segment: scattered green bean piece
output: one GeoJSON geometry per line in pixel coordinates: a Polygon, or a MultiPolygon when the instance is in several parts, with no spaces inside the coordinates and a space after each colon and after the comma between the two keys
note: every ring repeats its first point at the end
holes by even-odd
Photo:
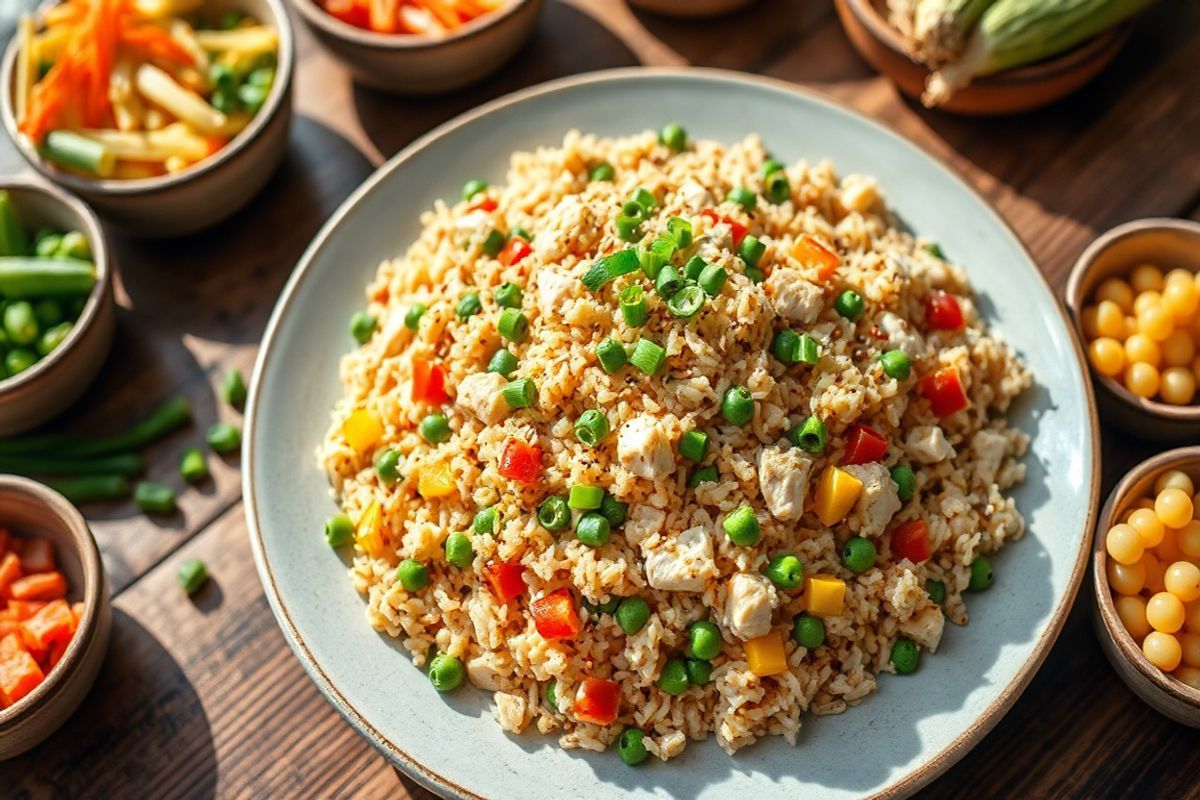
{"type": "Polygon", "coordinates": [[[769,564],[765,574],[778,588],[786,590],[797,588],[804,582],[804,570],[803,565],[795,555],[789,554],[783,554],[775,557],[769,564]]]}
{"type": "Polygon", "coordinates": [[[48,485],[75,505],[80,505],[92,502],[120,499],[128,496],[130,492],[130,485],[126,477],[119,475],[95,475],[48,482],[48,485]]]}
{"type": "Polygon", "coordinates": [[[187,482],[193,484],[201,482],[208,477],[208,470],[203,452],[197,447],[189,447],[184,450],[181,455],[179,470],[182,478],[187,482]]]}
{"type": "Polygon", "coordinates": [[[174,514],[176,507],[176,494],[170,487],[156,483],[143,481],[138,483],[134,491],[134,501],[138,508],[147,514],[166,515],[174,514]]]}
{"type": "Polygon", "coordinates": [[[726,198],[730,202],[734,203],[740,206],[747,212],[753,212],[756,207],[757,197],[753,191],[743,187],[736,187],[731,189],[726,198]]]}
{"type": "Polygon", "coordinates": [[[571,515],[567,500],[560,496],[555,495],[547,498],[539,505],[537,512],[537,519],[542,528],[550,532],[557,532],[565,529],[570,525],[571,515]]]}
{"type": "Polygon", "coordinates": [[[493,297],[499,307],[506,308],[521,308],[523,301],[523,292],[516,284],[510,283],[505,283],[496,287],[493,291],[493,297]]]}
{"type": "Polygon", "coordinates": [[[228,371],[223,379],[222,391],[225,402],[236,409],[240,409],[244,407],[247,397],[247,389],[241,371],[235,368],[228,371]]]}
{"type": "Polygon", "coordinates": [[[492,357],[489,361],[486,372],[498,374],[506,378],[508,378],[518,365],[518,359],[508,349],[500,348],[492,357]]]}
{"type": "Polygon", "coordinates": [[[241,444],[241,433],[239,429],[231,424],[223,422],[217,422],[210,427],[206,434],[206,440],[212,450],[217,453],[223,455],[230,454],[238,450],[241,444]]]}
{"type": "Polygon", "coordinates": [[[479,295],[474,292],[467,292],[460,300],[456,307],[456,315],[461,319],[466,319],[482,312],[482,304],[479,295]]]}
{"type": "Polygon", "coordinates": [[[724,392],[720,408],[722,416],[728,423],[739,426],[747,424],[753,418],[755,410],[755,402],[749,390],[741,386],[731,386],[724,392]]]}
{"type": "Polygon", "coordinates": [[[596,548],[604,546],[609,539],[611,527],[607,519],[601,514],[593,512],[588,512],[581,517],[576,527],[576,538],[583,544],[589,547],[596,548]]]}
{"type": "Polygon", "coordinates": [[[825,424],[816,416],[811,416],[803,423],[789,430],[788,437],[793,445],[810,453],[820,453],[824,451],[827,440],[827,433],[825,424]]]}
{"type": "Polygon", "coordinates": [[[208,574],[204,562],[197,558],[191,558],[182,563],[178,571],[178,582],[188,596],[194,594],[207,582],[208,574]]]}
{"type": "Polygon", "coordinates": [[[722,526],[732,543],[741,546],[751,546],[758,542],[761,531],[759,523],[753,509],[746,505],[742,505],[725,516],[722,526]]]}

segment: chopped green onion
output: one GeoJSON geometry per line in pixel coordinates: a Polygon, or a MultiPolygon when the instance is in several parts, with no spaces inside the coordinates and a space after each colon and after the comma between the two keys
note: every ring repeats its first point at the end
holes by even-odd
{"type": "Polygon", "coordinates": [[[926,251],[933,256],[941,260],[945,260],[945,255],[940,245],[936,242],[931,242],[924,246],[926,251]]]}
{"type": "Polygon", "coordinates": [[[683,434],[679,443],[679,452],[684,458],[697,463],[702,462],[707,453],[709,438],[707,434],[700,431],[692,430],[683,434]]]}
{"type": "Polygon", "coordinates": [[[723,521],[722,526],[729,538],[735,545],[744,546],[752,546],[757,543],[761,532],[760,526],[751,506],[743,505],[727,515],[723,521]]]}
{"type": "Polygon", "coordinates": [[[659,136],[659,142],[673,151],[677,153],[685,149],[686,145],[686,132],[678,123],[669,123],[661,129],[659,136]]]}
{"type": "Polygon", "coordinates": [[[784,165],[773,158],[767,158],[764,162],[761,168],[761,173],[764,178],[784,169],[784,165]]]}
{"type": "Polygon", "coordinates": [[[602,162],[592,168],[589,174],[589,180],[594,181],[612,181],[614,177],[614,170],[611,164],[606,162],[602,162]]]}
{"type": "Polygon", "coordinates": [[[709,264],[703,270],[697,280],[699,285],[708,295],[713,296],[720,294],[727,279],[727,273],[725,269],[715,264],[709,264]]]}
{"type": "Polygon", "coordinates": [[[732,202],[740,206],[747,212],[752,212],[756,209],[757,195],[752,191],[743,187],[736,187],[731,189],[726,198],[728,202],[732,202]]]}
{"type": "Polygon", "coordinates": [[[478,294],[473,292],[467,292],[460,300],[456,307],[456,314],[460,319],[465,319],[480,313],[482,310],[482,306],[480,298],[478,294]]]}
{"type": "Polygon", "coordinates": [[[116,157],[112,149],[99,141],[65,130],[54,130],[47,133],[39,150],[43,157],[59,165],[69,167],[87,174],[104,178],[110,177],[113,173],[116,165],[116,157]]]}
{"type": "Polygon", "coordinates": [[[819,347],[815,339],[807,333],[800,336],[800,345],[797,357],[797,362],[809,365],[814,365],[819,361],[820,353],[819,347]]]}
{"type": "Polygon", "coordinates": [[[667,304],[668,310],[675,317],[689,319],[695,316],[702,308],[706,299],[706,294],[698,285],[690,284],[683,287],[669,298],[667,304]]]}
{"type": "Polygon", "coordinates": [[[613,528],[620,527],[626,521],[629,504],[618,500],[610,494],[606,492],[601,502],[600,511],[601,515],[605,517],[613,528]]]}
{"type": "Polygon", "coordinates": [[[588,511],[600,509],[605,490],[601,487],[578,484],[570,486],[568,500],[568,505],[571,509],[588,511]]]}
{"type": "Polygon", "coordinates": [[[754,235],[748,234],[743,238],[738,250],[739,255],[748,267],[757,267],[766,250],[766,245],[754,235]]]}
{"type": "Polygon", "coordinates": [[[907,354],[901,350],[889,350],[881,354],[879,359],[885,373],[890,377],[899,380],[906,380],[911,373],[911,366],[907,354]]]}
{"type": "Polygon", "coordinates": [[[860,294],[852,290],[845,290],[836,297],[833,305],[835,310],[843,317],[853,322],[858,320],[863,314],[865,310],[865,302],[860,294]]]}
{"type": "Polygon", "coordinates": [[[746,266],[744,273],[751,282],[755,284],[759,284],[763,282],[765,278],[765,273],[757,267],[746,266]]]}
{"type": "Polygon", "coordinates": [[[606,438],[610,431],[609,423],[603,413],[595,409],[590,409],[583,412],[575,422],[574,429],[577,439],[582,443],[589,446],[594,446],[606,438]]]}
{"type": "Polygon", "coordinates": [[[628,362],[628,357],[624,347],[619,341],[609,338],[600,343],[597,348],[596,353],[602,367],[606,373],[611,374],[623,367],[628,362]]]}
{"type": "Polygon", "coordinates": [[[655,290],[661,297],[670,298],[683,287],[683,280],[676,269],[668,263],[659,271],[655,281],[655,290]]]}
{"type": "Polygon", "coordinates": [[[932,601],[938,605],[942,605],[945,601],[945,597],[946,591],[944,582],[940,580],[926,580],[926,590],[927,594],[932,601]]]}
{"type": "Polygon", "coordinates": [[[707,482],[714,482],[718,480],[719,474],[716,465],[709,465],[695,470],[689,478],[687,484],[688,488],[695,489],[701,484],[707,482]]]}
{"type": "Polygon", "coordinates": [[[648,306],[642,286],[637,284],[631,284],[623,289],[619,295],[619,305],[625,324],[636,327],[645,324],[648,316],[648,306]]]}
{"type": "Polygon", "coordinates": [[[648,211],[636,201],[631,199],[624,202],[621,207],[621,215],[631,218],[637,219],[641,221],[648,219],[648,211]]]}
{"type": "Polygon", "coordinates": [[[627,242],[636,242],[642,238],[641,219],[637,217],[627,216],[622,215],[616,218],[615,222],[618,238],[627,242]]]}
{"type": "Polygon", "coordinates": [[[582,282],[590,291],[597,291],[614,278],[637,270],[640,264],[638,251],[633,248],[627,248],[602,258],[598,259],[582,278],[582,282]]]}
{"type": "Polygon", "coordinates": [[[672,240],[664,237],[660,237],[651,242],[648,246],[644,245],[638,248],[638,254],[641,268],[643,273],[652,280],[656,280],[663,268],[668,265],[677,248],[676,243],[672,240]]]}
{"type": "Polygon", "coordinates": [[[418,303],[408,309],[404,317],[404,323],[407,328],[413,331],[417,330],[419,325],[419,321],[428,308],[424,304],[418,303]]]}
{"type": "Polygon", "coordinates": [[[489,187],[486,181],[478,179],[472,179],[465,183],[461,191],[461,196],[462,200],[467,201],[471,200],[475,195],[484,191],[489,187]]]}
{"type": "Polygon", "coordinates": [[[498,320],[497,327],[501,336],[514,342],[520,342],[524,340],[528,332],[528,321],[525,315],[517,309],[505,308],[501,313],[498,320]]]}
{"type": "Polygon", "coordinates": [[[748,389],[742,386],[732,386],[727,389],[723,396],[720,408],[723,418],[731,424],[740,426],[750,422],[753,417],[755,408],[755,402],[752,395],[748,389]]]}
{"type": "Polygon", "coordinates": [[[539,506],[537,512],[537,519],[542,528],[550,532],[555,532],[563,530],[570,524],[571,515],[567,500],[557,495],[546,498],[539,506]]]}
{"type": "Polygon", "coordinates": [[[661,368],[665,360],[666,350],[656,343],[647,339],[640,339],[637,343],[629,360],[636,368],[648,374],[653,375],[661,368]]]}
{"type": "Polygon", "coordinates": [[[488,364],[486,372],[498,374],[506,378],[508,378],[518,365],[518,358],[506,349],[501,348],[493,355],[488,364]]]}
{"type": "Polygon", "coordinates": [[[594,512],[590,512],[583,515],[576,526],[576,538],[584,545],[594,548],[602,547],[609,539],[611,527],[607,519],[601,514],[594,512]]]}
{"type": "Polygon", "coordinates": [[[771,346],[771,351],[775,358],[787,365],[798,363],[801,345],[801,339],[800,335],[791,330],[782,330],[776,334],[771,346]]]}
{"type": "Polygon", "coordinates": [[[633,202],[637,203],[643,210],[647,214],[658,207],[658,201],[654,194],[643,188],[638,188],[635,192],[632,198],[633,202]]]}
{"type": "Polygon", "coordinates": [[[825,449],[827,438],[827,432],[824,424],[817,416],[810,416],[804,423],[791,429],[788,433],[788,437],[793,445],[810,453],[821,453],[825,449]]]}
{"type": "Polygon", "coordinates": [[[506,235],[497,230],[492,230],[486,237],[482,246],[482,250],[487,256],[492,257],[496,256],[503,248],[507,240],[506,235]]]}
{"type": "Polygon", "coordinates": [[[502,396],[510,408],[517,409],[531,407],[537,400],[537,386],[530,378],[521,378],[512,381],[502,389],[502,396]]]}
{"type": "Polygon", "coordinates": [[[768,175],[764,180],[764,188],[763,193],[772,203],[781,204],[790,198],[791,194],[790,185],[786,175],[781,169],[768,175]]]}
{"type": "Polygon", "coordinates": [[[692,244],[693,238],[693,226],[689,221],[680,217],[673,217],[667,221],[667,231],[668,235],[680,249],[687,248],[692,244]]]}
{"type": "Polygon", "coordinates": [[[531,234],[523,227],[515,227],[510,232],[510,236],[523,239],[527,242],[532,242],[533,238],[531,234]]]}
{"type": "Polygon", "coordinates": [[[520,308],[523,302],[523,291],[515,284],[506,282],[497,287],[493,291],[493,297],[499,307],[506,308],[520,308]]]}
{"type": "Polygon", "coordinates": [[[481,535],[489,535],[494,534],[497,529],[498,517],[498,513],[495,506],[488,506],[478,511],[473,519],[472,526],[474,533],[481,535]]]}
{"type": "Polygon", "coordinates": [[[700,255],[693,255],[684,266],[683,274],[687,280],[698,281],[703,272],[709,265],[700,255]]]}
{"type": "Polygon", "coordinates": [[[447,417],[439,411],[425,416],[421,421],[418,428],[420,436],[427,442],[433,444],[444,442],[450,438],[451,432],[447,417]]]}

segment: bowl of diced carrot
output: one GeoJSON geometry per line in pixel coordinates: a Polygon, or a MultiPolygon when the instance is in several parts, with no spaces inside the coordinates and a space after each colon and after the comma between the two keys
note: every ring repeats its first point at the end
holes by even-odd
{"type": "Polygon", "coordinates": [[[1140,437],[1165,441],[1194,440],[1200,432],[1200,222],[1178,219],[1145,219],[1126,223],[1103,234],[1082,253],[1069,276],[1065,299],[1086,351],[1103,417],[1140,437]]]}
{"type": "Polygon", "coordinates": [[[21,754],[47,738],[74,712],[94,682],[106,652],[111,626],[111,612],[107,584],[97,546],[82,516],[69,502],[52,490],[27,478],[5,475],[0,476],[0,761],[21,754]]]}
{"type": "Polygon", "coordinates": [[[1200,728],[1200,491],[1200,445],[1167,451],[1136,466],[1118,483],[1101,513],[1093,547],[1095,604],[1093,621],[1104,652],[1124,682],[1147,703],[1171,719],[1200,728]]]}
{"type": "Polygon", "coordinates": [[[291,114],[291,92],[294,49],[290,24],[282,0],[62,0],[21,17],[4,58],[1,95],[5,128],[26,160],[44,176],[86,199],[107,219],[136,234],[155,238],[197,231],[231,215],[261,189],[284,155],[291,114]]]}
{"type": "Polygon", "coordinates": [[[533,31],[543,0],[291,0],[292,5],[320,41],[346,64],[357,81],[378,90],[403,94],[428,95],[452,91],[467,86],[495,72],[515,54],[533,31]]]}

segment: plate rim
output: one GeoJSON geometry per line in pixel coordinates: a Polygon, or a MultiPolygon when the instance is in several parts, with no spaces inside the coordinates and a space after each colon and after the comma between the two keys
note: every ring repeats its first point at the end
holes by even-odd
{"type": "Polygon", "coordinates": [[[1086,370],[1083,350],[1060,300],[1021,238],[993,205],[950,164],[872,116],[808,86],[757,74],[705,67],[646,67],[636,66],[593,71],[550,80],[504,95],[459,114],[415,139],[383,163],[341,202],[305,248],[281,292],[262,335],[252,375],[244,422],[242,485],[247,531],[257,571],[276,621],[307,675],[341,716],[391,762],[427,790],[459,800],[488,800],[423,765],[378,731],[341,693],[317,661],[283,605],[263,543],[256,498],[254,445],[262,374],[274,348],[276,335],[315,259],[340,224],[376,186],[435,141],[456,130],[510,106],[587,85],[664,78],[696,79],[768,89],[821,105],[853,117],[938,164],[949,177],[978,200],[992,220],[1034,267],[1036,277],[1048,294],[1075,353],[1075,371],[1083,390],[1092,455],[1088,507],[1084,516],[1082,536],[1066,591],[1052,610],[1048,624],[1014,678],[962,733],[912,770],[868,797],[889,800],[907,797],[940,776],[978,744],[1008,712],[1038,672],[1060,634],[1079,591],[1087,565],[1100,490],[1101,465],[1099,423],[1094,390],[1086,370]]]}

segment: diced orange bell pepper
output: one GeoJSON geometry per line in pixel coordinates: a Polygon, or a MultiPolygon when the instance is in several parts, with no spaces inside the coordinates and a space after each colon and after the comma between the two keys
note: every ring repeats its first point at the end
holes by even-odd
{"type": "Polygon", "coordinates": [[[564,587],[541,597],[531,602],[530,608],[538,632],[546,639],[553,640],[574,638],[583,627],[575,607],[575,602],[570,590],[564,587]]]}
{"type": "Polygon", "coordinates": [[[382,513],[380,503],[376,500],[366,510],[360,518],[355,530],[355,539],[357,544],[371,557],[377,558],[386,557],[385,546],[382,531],[382,513]]]}
{"type": "Polygon", "coordinates": [[[863,487],[862,482],[849,473],[829,464],[819,478],[814,498],[814,511],[824,526],[830,526],[844,519],[859,498],[863,487]]]}
{"type": "Polygon", "coordinates": [[[69,641],[74,633],[76,626],[75,619],[67,602],[61,599],[50,602],[31,617],[22,623],[23,640],[30,649],[48,650],[56,643],[69,641]]]}
{"type": "Polygon", "coordinates": [[[35,689],[44,679],[44,673],[33,657],[24,646],[19,636],[11,634],[0,640],[0,706],[5,708],[12,705],[35,689]]]}
{"type": "Polygon", "coordinates": [[[826,617],[837,616],[841,614],[844,608],[846,586],[845,582],[835,576],[819,575],[806,577],[805,588],[802,600],[805,610],[816,616],[826,617]]]}
{"type": "Polygon", "coordinates": [[[10,587],[12,598],[18,600],[52,600],[66,597],[67,587],[65,578],[60,572],[45,572],[25,576],[13,582],[10,587]]]}
{"type": "Polygon", "coordinates": [[[762,677],[781,673],[787,670],[786,653],[782,639],[778,631],[773,631],[742,643],[745,652],[749,669],[757,676],[762,677]]]}
{"type": "Polygon", "coordinates": [[[450,401],[445,386],[446,369],[443,365],[429,362],[425,359],[414,357],[413,361],[412,398],[414,402],[441,405],[450,401]]]}
{"type": "Polygon", "coordinates": [[[48,539],[25,539],[22,544],[20,556],[21,569],[26,575],[41,572],[48,572],[55,569],[54,544],[48,539]]]}
{"type": "Polygon", "coordinates": [[[418,491],[421,496],[427,499],[433,499],[445,497],[455,493],[456,485],[452,469],[449,463],[443,460],[421,468],[418,479],[418,491]]]}
{"type": "Polygon", "coordinates": [[[348,445],[360,458],[375,449],[385,432],[384,425],[378,414],[372,410],[364,408],[353,410],[343,424],[341,431],[348,445]]]}
{"type": "Polygon", "coordinates": [[[620,702],[620,686],[617,682],[589,677],[582,680],[571,711],[577,720],[600,725],[611,725],[618,718],[620,702]]]}
{"type": "Polygon", "coordinates": [[[804,265],[812,265],[817,267],[819,280],[826,282],[832,278],[840,264],[840,257],[832,248],[820,239],[812,235],[802,234],[793,245],[792,254],[796,261],[804,265]]]}

